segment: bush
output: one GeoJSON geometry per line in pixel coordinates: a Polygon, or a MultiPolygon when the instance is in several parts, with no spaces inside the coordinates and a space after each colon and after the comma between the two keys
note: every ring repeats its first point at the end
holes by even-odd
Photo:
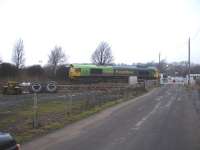
{"type": "Polygon", "coordinates": [[[4,63],[0,64],[0,78],[16,78],[19,72],[19,71],[16,66],[10,63],[4,63]]]}
{"type": "Polygon", "coordinates": [[[47,77],[48,78],[52,79],[55,78],[53,68],[53,66],[49,65],[43,67],[45,74],[47,77]]]}
{"type": "Polygon", "coordinates": [[[67,80],[68,78],[69,67],[66,67],[66,65],[62,65],[58,67],[56,75],[56,79],[59,80],[67,80]]]}
{"type": "Polygon", "coordinates": [[[25,69],[25,74],[26,72],[27,76],[32,77],[37,77],[44,76],[44,72],[45,73],[43,68],[39,65],[32,65],[34,66],[30,66],[25,69]]]}
{"type": "Polygon", "coordinates": [[[47,77],[53,80],[61,80],[59,81],[67,80],[68,76],[69,67],[66,66],[68,65],[61,65],[57,67],[56,75],[55,76],[53,66],[49,65],[44,67],[45,73],[47,77]]]}

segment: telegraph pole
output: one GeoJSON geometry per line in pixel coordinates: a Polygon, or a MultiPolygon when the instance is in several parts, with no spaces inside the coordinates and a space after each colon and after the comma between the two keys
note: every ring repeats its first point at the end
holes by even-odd
{"type": "Polygon", "coordinates": [[[188,45],[188,85],[190,85],[190,38],[189,36],[188,45]]]}
{"type": "Polygon", "coordinates": [[[160,63],[160,59],[161,55],[159,51],[159,65],[160,63]]]}
{"type": "Polygon", "coordinates": [[[161,68],[160,67],[160,59],[161,55],[159,51],[159,72],[161,68]]]}

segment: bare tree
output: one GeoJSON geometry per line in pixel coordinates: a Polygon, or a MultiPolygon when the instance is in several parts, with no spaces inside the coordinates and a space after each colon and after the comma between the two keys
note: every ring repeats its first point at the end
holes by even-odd
{"type": "Polygon", "coordinates": [[[111,48],[107,42],[101,42],[96,49],[92,55],[92,57],[91,58],[93,63],[96,64],[101,65],[105,65],[113,63],[113,58],[111,48]]]}
{"type": "Polygon", "coordinates": [[[59,46],[55,46],[51,51],[50,55],[49,56],[48,63],[53,66],[54,75],[56,75],[56,73],[58,65],[59,65],[65,62],[66,60],[66,56],[62,49],[63,48],[59,46]]]}
{"type": "Polygon", "coordinates": [[[168,64],[167,65],[167,61],[164,59],[163,58],[160,62],[160,63],[157,64],[157,68],[159,69],[160,73],[166,73],[168,64]]]}
{"type": "Polygon", "coordinates": [[[12,60],[15,65],[16,65],[17,69],[22,68],[24,66],[25,60],[24,47],[23,40],[21,39],[19,39],[16,43],[13,49],[13,53],[12,60]]]}

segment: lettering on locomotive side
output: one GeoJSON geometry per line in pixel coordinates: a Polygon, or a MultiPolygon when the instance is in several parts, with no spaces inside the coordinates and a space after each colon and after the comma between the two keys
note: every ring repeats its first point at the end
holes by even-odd
{"type": "Polygon", "coordinates": [[[132,72],[128,70],[115,70],[115,73],[118,74],[131,74],[132,72]]]}

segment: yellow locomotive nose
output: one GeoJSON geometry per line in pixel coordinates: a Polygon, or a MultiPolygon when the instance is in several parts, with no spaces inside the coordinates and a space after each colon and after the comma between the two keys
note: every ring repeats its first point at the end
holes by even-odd
{"type": "Polygon", "coordinates": [[[75,68],[71,67],[69,70],[69,78],[72,79],[77,78],[75,77],[80,77],[80,73],[81,75],[80,70],[79,68],[75,68]]]}

